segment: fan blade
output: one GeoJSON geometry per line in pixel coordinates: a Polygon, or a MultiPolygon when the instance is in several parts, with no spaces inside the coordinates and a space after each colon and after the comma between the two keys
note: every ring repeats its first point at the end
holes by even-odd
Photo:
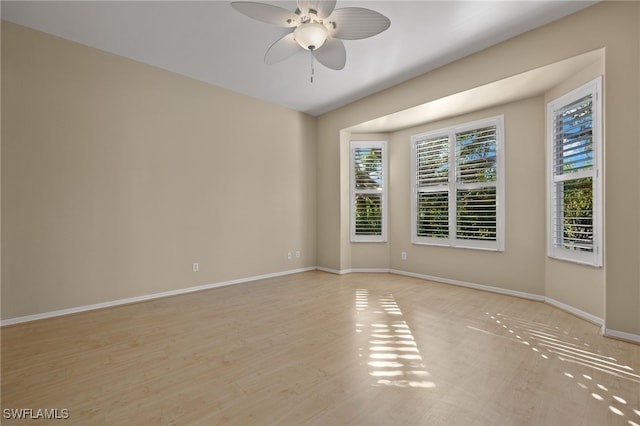
{"type": "Polygon", "coordinates": [[[330,16],[334,10],[336,4],[335,0],[330,1],[328,0],[320,0],[319,2],[317,12],[318,10],[318,16],[320,19],[324,19],[330,16]]]}
{"type": "Polygon", "coordinates": [[[300,45],[294,40],[293,33],[289,33],[274,43],[267,51],[264,58],[265,63],[271,65],[286,59],[300,50],[300,45]]]}
{"type": "Polygon", "coordinates": [[[348,40],[356,40],[371,37],[385,31],[390,25],[390,20],[383,15],[370,9],[355,7],[335,9],[329,19],[334,25],[335,29],[331,36],[341,39],[348,40]]]}
{"type": "Polygon", "coordinates": [[[344,44],[340,39],[330,38],[317,50],[311,51],[317,61],[327,67],[335,70],[339,70],[343,69],[346,63],[346,50],[344,44]]]}
{"type": "Polygon", "coordinates": [[[296,27],[299,23],[299,16],[292,12],[286,9],[268,4],[253,2],[236,2],[231,2],[232,7],[239,12],[249,17],[259,21],[283,27],[296,27]]]}
{"type": "Polygon", "coordinates": [[[319,19],[323,19],[328,17],[332,13],[334,9],[336,4],[336,0],[297,0],[298,9],[300,10],[302,15],[308,15],[311,10],[315,10],[319,19]]]}

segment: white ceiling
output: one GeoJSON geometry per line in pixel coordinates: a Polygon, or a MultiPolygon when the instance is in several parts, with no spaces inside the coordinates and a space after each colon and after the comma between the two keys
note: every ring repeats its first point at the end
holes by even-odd
{"type": "MultiPolygon", "coordinates": [[[[238,13],[225,1],[3,1],[1,5],[2,19],[52,34],[296,110],[316,116],[391,86],[592,5],[597,1],[345,1],[338,0],[337,8],[355,6],[373,9],[391,18],[391,28],[372,38],[345,42],[348,62],[342,71],[330,70],[316,63],[314,83],[310,83],[310,58],[304,50],[279,64],[265,65],[262,58],[269,46],[289,30],[258,22],[238,13]]],[[[269,2],[293,11],[296,7],[295,1],[269,2]]]]}

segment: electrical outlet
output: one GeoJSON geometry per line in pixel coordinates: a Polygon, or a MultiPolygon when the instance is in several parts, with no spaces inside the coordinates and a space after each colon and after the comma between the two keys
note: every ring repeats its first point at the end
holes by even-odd
{"type": "Polygon", "coordinates": [[[401,252],[401,259],[403,260],[407,260],[407,253],[405,252],[401,252]]]}
{"type": "Polygon", "coordinates": [[[292,258],[292,253],[290,252],[288,252],[287,255],[288,260],[291,260],[292,258]]]}
{"type": "Polygon", "coordinates": [[[199,272],[199,264],[197,263],[193,263],[192,266],[192,272],[199,272]]]}
{"type": "Polygon", "coordinates": [[[301,256],[301,252],[300,251],[296,251],[295,253],[295,257],[298,258],[302,257],[301,256]]]}

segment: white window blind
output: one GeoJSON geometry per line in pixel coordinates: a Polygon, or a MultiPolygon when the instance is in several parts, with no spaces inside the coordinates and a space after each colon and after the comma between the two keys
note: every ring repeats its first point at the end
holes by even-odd
{"type": "Polygon", "coordinates": [[[548,226],[549,230],[549,256],[560,259],[601,266],[602,262],[601,238],[601,221],[602,185],[599,167],[601,155],[601,80],[597,79],[548,104],[549,204],[548,226]]]}
{"type": "Polygon", "coordinates": [[[386,187],[385,183],[386,173],[386,142],[351,142],[351,240],[355,242],[377,242],[386,241],[386,187]]]}
{"type": "Polygon", "coordinates": [[[422,140],[416,140],[415,145],[416,170],[415,175],[417,194],[417,220],[416,235],[420,237],[437,238],[449,238],[449,198],[448,194],[449,176],[449,139],[448,135],[441,136],[429,137],[422,140]]]}
{"type": "Polygon", "coordinates": [[[496,190],[497,180],[497,125],[456,133],[457,217],[457,229],[456,237],[460,239],[493,241],[497,240],[497,194],[496,190]]]}
{"type": "Polygon", "coordinates": [[[500,116],[412,137],[413,201],[412,237],[414,243],[498,250],[503,250],[503,207],[501,200],[503,196],[502,161],[502,135],[503,117],[500,116]]]}

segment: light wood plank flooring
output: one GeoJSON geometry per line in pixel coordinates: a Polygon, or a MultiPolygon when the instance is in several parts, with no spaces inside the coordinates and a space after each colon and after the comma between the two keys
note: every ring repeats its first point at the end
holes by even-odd
{"type": "Polygon", "coordinates": [[[2,327],[2,424],[27,424],[31,421],[5,419],[6,409],[68,409],[69,417],[54,424],[307,425],[640,425],[640,346],[602,337],[597,326],[542,303],[388,274],[354,274],[339,276],[315,271],[146,302],[10,326],[2,327]]]}

